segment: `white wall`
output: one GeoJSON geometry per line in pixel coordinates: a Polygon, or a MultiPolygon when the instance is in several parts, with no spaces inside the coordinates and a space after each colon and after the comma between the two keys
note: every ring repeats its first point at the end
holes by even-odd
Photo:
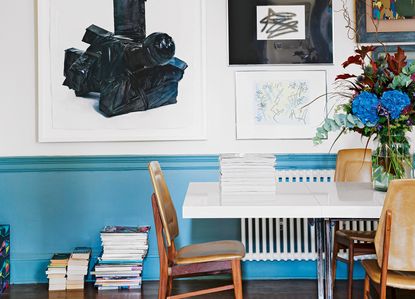
{"type": "MultiPolygon", "coordinates": [[[[252,69],[259,70],[280,70],[327,69],[329,89],[336,74],[342,72],[340,65],[354,50],[354,42],[348,39],[342,14],[338,11],[341,7],[341,1],[334,1],[334,66],[271,66],[250,68],[227,67],[227,25],[226,0],[206,0],[207,20],[207,121],[207,141],[157,142],[117,142],[87,143],[41,143],[37,142],[36,38],[35,10],[36,0],[20,0],[18,1],[4,1],[0,13],[1,42],[0,47],[0,141],[0,156],[64,155],[101,155],[124,154],[205,154],[225,152],[323,153],[327,153],[336,133],[322,145],[315,147],[310,140],[264,140],[246,141],[236,140],[235,115],[234,72],[240,70],[252,69]]],[[[362,146],[359,135],[350,134],[341,138],[334,151],[340,147],[362,146]]],[[[353,1],[349,0],[350,14],[354,15],[352,5],[353,1]]]]}

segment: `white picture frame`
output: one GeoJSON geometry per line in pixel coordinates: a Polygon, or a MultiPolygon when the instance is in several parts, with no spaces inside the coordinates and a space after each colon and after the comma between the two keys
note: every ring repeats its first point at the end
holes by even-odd
{"type": "Polygon", "coordinates": [[[327,116],[327,76],[325,70],[301,70],[299,71],[243,71],[235,73],[236,91],[236,131],[237,139],[313,139],[316,129],[327,116]],[[306,105],[316,99],[312,104],[306,105]]]}
{"type": "Polygon", "coordinates": [[[188,64],[183,78],[179,83],[177,103],[141,112],[134,112],[110,118],[106,117],[97,111],[97,99],[76,97],[73,91],[62,85],[64,79],[63,72],[64,50],[73,47],[85,50],[88,46],[81,41],[86,28],[91,24],[95,24],[114,33],[112,13],[113,0],[73,0],[69,1],[39,0],[37,2],[38,44],[38,142],[86,142],[109,141],[162,141],[185,140],[206,140],[205,88],[206,54],[205,56],[206,32],[205,0],[154,0],[146,2],[146,29],[148,35],[154,32],[164,32],[172,36],[176,46],[176,56],[188,64]],[[193,10],[194,14],[189,14],[189,10],[193,10]]]}

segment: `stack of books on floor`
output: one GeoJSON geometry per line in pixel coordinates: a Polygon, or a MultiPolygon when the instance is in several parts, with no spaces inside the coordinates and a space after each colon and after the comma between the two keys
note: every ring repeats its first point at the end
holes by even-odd
{"type": "Polygon", "coordinates": [[[84,289],[84,285],[85,277],[88,273],[89,267],[89,263],[91,255],[91,248],[87,247],[76,247],[72,253],[68,261],[67,271],[67,275],[66,288],[69,290],[80,290],[84,289]]]}
{"type": "Polygon", "coordinates": [[[220,157],[220,168],[221,176],[220,180],[221,186],[221,191],[223,194],[244,193],[264,194],[275,193],[276,189],[276,174],[275,170],[276,162],[275,154],[222,154],[220,157]]]}
{"type": "Polygon", "coordinates": [[[51,291],[66,290],[66,278],[68,261],[70,257],[70,253],[55,253],[51,259],[46,272],[47,276],[49,280],[49,290],[51,291]]]}
{"type": "Polygon", "coordinates": [[[135,289],[141,288],[141,276],[143,268],[143,262],[148,250],[148,238],[149,226],[134,227],[120,226],[107,226],[101,232],[101,239],[103,247],[103,251],[102,256],[98,258],[93,274],[96,278],[95,286],[100,290],[135,289]]]}

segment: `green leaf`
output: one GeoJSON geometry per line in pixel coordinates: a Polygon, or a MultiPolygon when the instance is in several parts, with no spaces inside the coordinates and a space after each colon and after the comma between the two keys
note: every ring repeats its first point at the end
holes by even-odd
{"type": "Polygon", "coordinates": [[[320,138],[314,137],[312,140],[314,145],[318,145],[322,143],[322,140],[320,138]]]}
{"type": "Polygon", "coordinates": [[[415,73],[415,62],[413,62],[408,66],[407,67],[408,69],[410,74],[411,74],[415,73]]]}
{"type": "Polygon", "coordinates": [[[366,126],[358,119],[356,123],[356,126],[361,129],[362,129],[366,126]]]}
{"type": "Polygon", "coordinates": [[[331,131],[336,131],[340,129],[340,125],[339,127],[333,119],[329,119],[330,127],[331,127],[331,131]]]}
{"type": "Polygon", "coordinates": [[[320,127],[318,127],[317,130],[318,133],[325,134],[327,132],[324,128],[320,127]]]}
{"type": "Polygon", "coordinates": [[[339,127],[343,126],[344,125],[344,121],[346,117],[344,114],[337,114],[335,115],[334,116],[334,120],[339,127]]]}
{"type": "MultiPolygon", "coordinates": [[[[343,124],[338,125],[338,123],[342,117],[335,115],[335,118],[337,117],[337,123],[335,119],[333,119],[327,118],[324,120],[324,124],[320,127],[319,127],[315,130],[317,131],[315,137],[313,138],[313,142],[315,145],[320,144],[322,143],[322,139],[324,139],[328,137],[328,133],[332,131],[336,131],[340,129],[343,125],[343,124]]],[[[346,119],[345,115],[342,116],[346,119]]]]}
{"type": "Polygon", "coordinates": [[[316,137],[321,139],[326,138],[326,135],[321,133],[317,133],[316,136],[316,137]]]}
{"type": "Polygon", "coordinates": [[[411,77],[402,73],[397,76],[394,77],[392,81],[389,85],[388,87],[394,89],[402,88],[403,87],[407,87],[412,83],[412,79],[410,78],[411,77]]]}
{"type": "Polygon", "coordinates": [[[355,118],[352,114],[348,114],[347,117],[347,121],[353,125],[353,127],[356,123],[355,122],[355,118]]]}
{"type": "Polygon", "coordinates": [[[329,119],[326,119],[324,124],[323,127],[328,133],[331,129],[331,127],[328,121],[327,120],[329,119]]]}

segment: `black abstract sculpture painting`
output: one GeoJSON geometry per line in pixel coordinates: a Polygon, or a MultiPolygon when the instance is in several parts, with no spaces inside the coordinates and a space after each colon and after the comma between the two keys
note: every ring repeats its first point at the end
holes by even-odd
{"type": "Polygon", "coordinates": [[[100,93],[99,109],[105,116],[110,117],[137,111],[141,111],[177,103],[178,83],[182,78],[187,65],[185,62],[175,57],[175,45],[173,40],[167,33],[153,33],[146,37],[145,20],[145,0],[113,0],[114,8],[114,20],[115,34],[94,25],[88,27],[82,41],[90,45],[85,52],[71,47],[65,51],[64,72],[65,80],[63,85],[67,86],[75,91],[76,96],[85,96],[93,92],[100,93]]]}

